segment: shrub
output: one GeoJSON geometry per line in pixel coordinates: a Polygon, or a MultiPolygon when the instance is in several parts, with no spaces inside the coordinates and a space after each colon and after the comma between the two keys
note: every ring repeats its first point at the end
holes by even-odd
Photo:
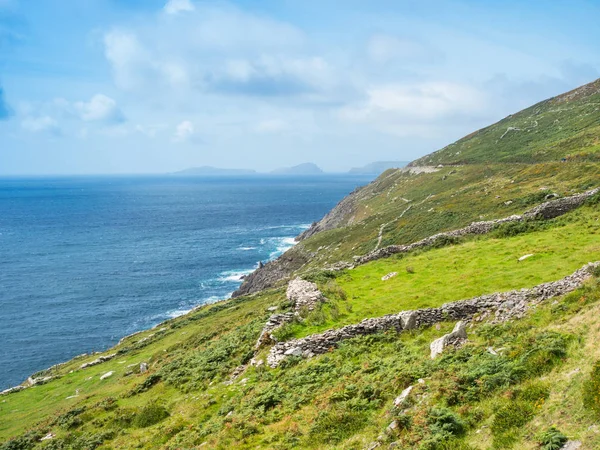
{"type": "Polygon", "coordinates": [[[317,442],[330,443],[336,443],[360,431],[366,424],[366,417],[364,412],[349,410],[339,407],[321,411],[318,415],[309,432],[312,441],[317,442]]]}
{"type": "Polygon", "coordinates": [[[515,428],[523,426],[533,418],[534,414],[534,408],[530,403],[519,400],[513,400],[498,409],[493,420],[491,428],[494,433],[498,434],[510,431],[515,428]]]}
{"type": "Polygon", "coordinates": [[[409,274],[414,274],[415,272],[414,268],[411,266],[407,266],[406,268],[406,272],[409,274]]]}
{"type": "Polygon", "coordinates": [[[153,374],[148,376],[144,381],[136,386],[130,391],[126,395],[127,397],[134,396],[147,391],[150,389],[156,384],[161,381],[161,376],[157,374],[153,374]]]}
{"type": "Polygon", "coordinates": [[[33,449],[38,443],[40,438],[43,437],[44,433],[37,431],[30,431],[23,435],[6,442],[0,445],[0,450],[26,450],[33,449]]]}
{"type": "Polygon", "coordinates": [[[461,436],[466,431],[466,425],[462,418],[447,408],[432,408],[429,412],[427,420],[431,431],[435,434],[451,437],[461,436]]]}
{"type": "Polygon", "coordinates": [[[148,427],[160,422],[166,418],[170,415],[165,407],[155,402],[151,402],[142,408],[136,413],[132,423],[135,427],[142,428],[148,427]]]}
{"type": "Polygon", "coordinates": [[[596,415],[600,417],[600,361],[597,361],[594,365],[591,373],[588,378],[584,383],[583,388],[583,401],[585,407],[593,411],[596,415]]]}
{"type": "Polygon", "coordinates": [[[564,434],[554,427],[551,427],[546,431],[540,434],[537,438],[539,445],[542,450],[557,450],[561,449],[568,439],[564,434]]]}

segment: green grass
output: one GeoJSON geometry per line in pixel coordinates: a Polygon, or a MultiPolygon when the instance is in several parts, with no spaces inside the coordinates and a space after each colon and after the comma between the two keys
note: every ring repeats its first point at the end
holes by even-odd
{"type": "Polygon", "coordinates": [[[542,202],[545,195],[553,191],[564,196],[599,186],[600,174],[600,163],[544,163],[531,165],[515,164],[500,164],[472,165],[440,169],[439,173],[412,175],[397,171],[384,175],[363,190],[352,212],[348,214],[343,223],[349,225],[320,233],[302,242],[290,251],[290,257],[297,255],[310,255],[309,262],[299,271],[303,272],[323,267],[341,260],[351,261],[353,256],[366,254],[376,248],[380,226],[385,224],[381,246],[412,243],[436,233],[464,227],[474,221],[495,219],[521,213],[542,202]]]}
{"type": "Polygon", "coordinates": [[[598,108],[600,101],[600,79],[589,85],[589,91],[575,96],[568,100],[562,96],[543,101],[522,111],[511,115],[496,123],[473,133],[434,153],[417,160],[415,164],[420,165],[455,164],[491,162],[531,163],[536,162],[558,160],[565,157],[569,160],[598,160],[600,156],[600,112],[598,108]]]}
{"type": "MultiPolygon", "coordinates": [[[[588,262],[600,260],[600,225],[597,207],[587,207],[549,223],[548,228],[507,238],[494,238],[484,237],[453,246],[429,250],[417,254],[400,257],[396,256],[375,261],[345,272],[336,279],[337,288],[346,293],[346,300],[337,300],[337,294],[333,293],[336,314],[332,317],[330,306],[324,306],[324,314],[313,314],[306,323],[291,326],[291,335],[299,337],[347,324],[356,323],[367,317],[375,317],[406,310],[440,306],[444,303],[495,292],[532,287],[543,282],[554,281],[570,274],[588,262]],[[382,276],[396,271],[398,275],[386,281],[381,280],[382,276]],[[518,258],[527,254],[535,255],[519,263],[518,258]]],[[[326,292],[332,289],[325,284],[321,284],[326,292]]]]}

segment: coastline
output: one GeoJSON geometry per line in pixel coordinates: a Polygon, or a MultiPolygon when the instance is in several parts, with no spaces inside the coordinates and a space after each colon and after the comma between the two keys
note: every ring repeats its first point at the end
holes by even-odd
{"type": "MultiPolygon", "coordinates": [[[[107,348],[77,355],[67,360],[54,364],[49,367],[36,371],[19,384],[0,391],[0,397],[32,387],[38,384],[43,384],[50,381],[55,377],[44,377],[45,374],[64,366],[76,360],[105,353],[112,349],[121,345],[127,340],[133,337],[153,330],[158,329],[171,321],[184,317],[205,307],[217,305],[228,301],[232,299],[233,290],[224,298],[214,298],[214,300],[207,299],[202,303],[196,305],[182,313],[161,321],[150,327],[142,329],[126,335],[120,338],[117,343],[107,348]]],[[[281,246],[271,253],[269,259],[265,261],[266,263],[274,261],[297,244],[296,236],[292,237],[282,237],[281,240],[287,244],[285,247],[281,246]]],[[[237,270],[233,269],[227,272],[240,274],[236,281],[241,285],[244,279],[249,275],[253,273],[260,267],[262,262],[258,262],[252,269],[237,270]]],[[[302,232],[310,227],[310,224],[292,225],[274,226],[269,228],[299,228],[302,232]]],[[[116,353],[106,360],[106,361],[117,355],[116,353]]],[[[153,336],[152,335],[141,340],[140,342],[153,336]]],[[[229,281],[233,281],[230,277],[229,281]]]]}

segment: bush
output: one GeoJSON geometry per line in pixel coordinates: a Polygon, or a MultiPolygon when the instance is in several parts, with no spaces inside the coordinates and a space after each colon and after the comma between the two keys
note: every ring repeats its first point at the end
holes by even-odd
{"type": "Polygon", "coordinates": [[[427,420],[431,431],[435,434],[451,437],[458,437],[465,433],[466,427],[466,423],[456,414],[452,411],[446,408],[432,408],[429,412],[427,420]]]}
{"type": "Polygon", "coordinates": [[[542,450],[557,450],[561,449],[568,439],[564,434],[554,427],[551,427],[546,431],[540,434],[537,438],[539,445],[542,450]]]}
{"type": "Polygon", "coordinates": [[[363,412],[348,410],[342,408],[334,407],[334,408],[320,412],[312,426],[309,433],[312,441],[316,442],[331,443],[339,442],[356,433],[362,429],[366,424],[366,417],[363,412]]]}
{"type": "Polygon", "coordinates": [[[533,418],[534,414],[534,408],[530,403],[520,400],[514,400],[497,409],[491,428],[495,435],[510,431],[515,428],[523,426],[533,418]]]}
{"type": "Polygon", "coordinates": [[[597,361],[594,365],[591,373],[588,379],[584,382],[583,389],[583,398],[584,406],[594,412],[600,418],[600,361],[597,361]]]}
{"type": "Polygon", "coordinates": [[[155,402],[151,402],[137,412],[134,417],[132,424],[139,428],[143,428],[151,426],[158,423],[163,420],[169,417],[169,413],[165,407],[155,402]]]}

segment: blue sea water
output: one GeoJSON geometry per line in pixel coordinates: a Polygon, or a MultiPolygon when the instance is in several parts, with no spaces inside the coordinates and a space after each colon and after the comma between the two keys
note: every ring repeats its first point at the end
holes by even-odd
{"type": "Polygon", "coordinates": [[[258,262],[276,258],[293,244],[293,238],[312,222],[320,218],[354,188],[371,180],[362,176],[337,175],[299,178],[257,177],[237,178],[114,177],[88,177],[17,179],[0,179],[0,390],[19,383],[33,373],[82,353],[106,349],[125,335],[153,326],[162,321],[182,314],[195,306],[227,297],[240,285],[241,276],[252,271],[258,262]]]}

